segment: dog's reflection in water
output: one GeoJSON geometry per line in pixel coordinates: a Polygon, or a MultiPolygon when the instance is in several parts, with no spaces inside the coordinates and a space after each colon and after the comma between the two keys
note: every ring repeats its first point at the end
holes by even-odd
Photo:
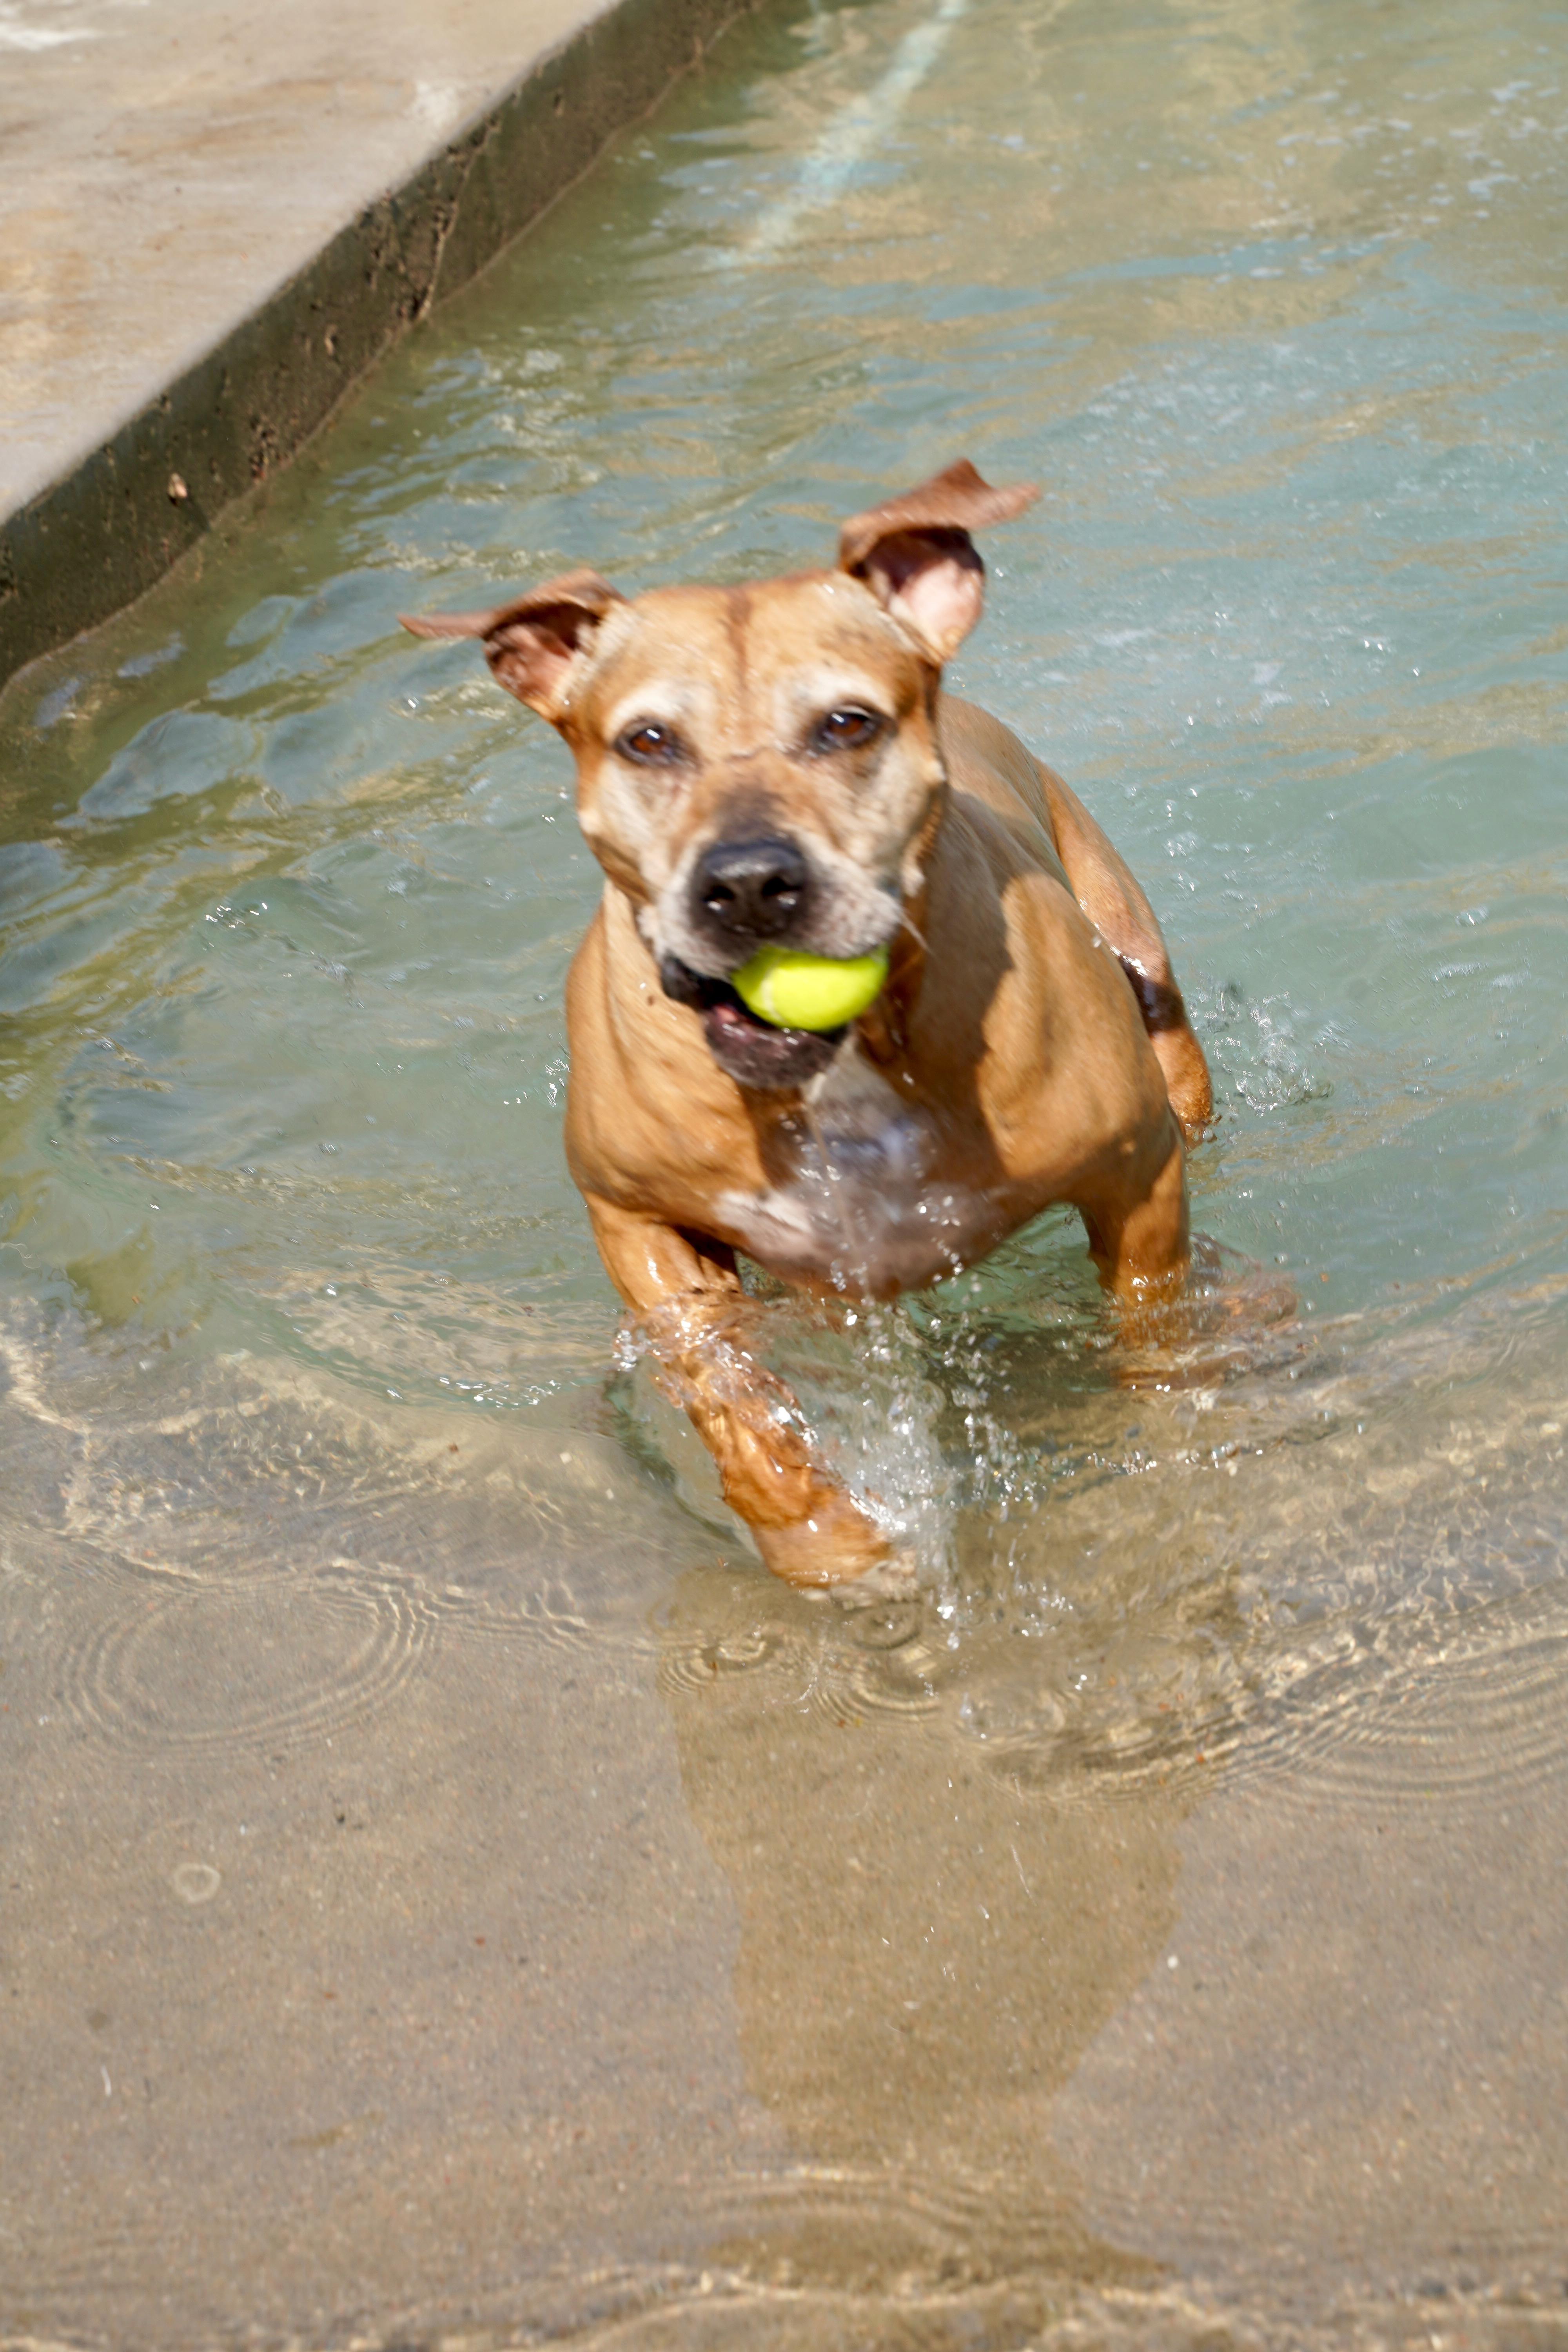
{"type": "Polygon", "coordinates": [[[1134,2280],[1142,2272],[1084,2227],[1069,2171],[1052,2149],[1051,2105],[1089,2043],[1160,1958],[1176,1918],[1177,1830],[1191,1787],[1152,1772],[1098,1801],[1079,1786],[1026,1789],[957,1728],[948,1693],[934,1695],[946,1633],[926,1601],[888,1601],[854,1612],[786,1594],[740,1565],[687,1572],[662,1626],[665,1693],[673,1716],[687,1804],[731,1887],[741,1924],[734,1986],[747,2085],[782,2124],[803,2173],[734,2243],[750,2263],[788,2260],[807,2283],[910,2293],[955,2280],[1016,2296],[1026,2277],[1134,2280]]]}

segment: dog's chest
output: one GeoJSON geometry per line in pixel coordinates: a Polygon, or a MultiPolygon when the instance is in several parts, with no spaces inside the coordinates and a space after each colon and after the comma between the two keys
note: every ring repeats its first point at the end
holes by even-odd
{"type": "Polygon", "coordinates": [[[759,1263],[785,1278],[826,1283],[850,1295],[919,1288],[963,1266],[994,1244],[1008,1221],[996,1196],[944,1172],[951,1154],[934,1119],[923,1108],[905,1104],[850,1041],[781,1134],[772,1181],[763,1189],[727,1191],[716,1203],[731,1239],[759,1263]]]}

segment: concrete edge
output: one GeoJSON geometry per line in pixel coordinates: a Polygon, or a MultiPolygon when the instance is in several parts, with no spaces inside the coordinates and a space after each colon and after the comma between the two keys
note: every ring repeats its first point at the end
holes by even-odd
{"type": "Polygon", "coordinates": [[[18,669],[105,620],[145,592],[199,541],[227,507],[289,461],[384,352],[441,299],[462,287],[587,170],[613,136],[649,110],[728,25],[760,0],[621,0],[533,63],[497,100],[432,153],[403,185],[374,203],[205,355],[64,478],[0,522],[0,691],[18,669]]]}

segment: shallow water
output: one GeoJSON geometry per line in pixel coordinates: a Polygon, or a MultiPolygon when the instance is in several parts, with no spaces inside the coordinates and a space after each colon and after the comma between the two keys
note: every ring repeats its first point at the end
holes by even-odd
{"type": "Polygon", "coordinates": [[[1568,2341],[1568,1677],[1563,743],[1568,740],[1563,18],[1547,8],[874,3],[754,20],[481,283],[405,345],[296,468],[138,610],[20,680],[2,703],[0,1727],[6,1799],[0,1832],[0,2333],[165,2347],[227,2340],[891,2347],[1568,2341]],[[721,1507],[701,1450],[629,1363],[561,1153],[563,969],[596,894],[555,739],[497,695],[470,651],[412,645],[397,611],[463,604],[585,561],[631,587],[822,560],[837,519],[963,452],[1046,496],[990,546],[991,610],[955,681],[1016,725],[1087,796],[1155,898],[1216,1072],[1223,1116],[1193,1162],[1195,1223],[1214,1240],[1197,1331],[1131,1364],[1114,1349],[1073,1224],[1047,1219],[976,1273],[892,1312],[775,1315],[775,1348],[852,1477],[900,1504],[926,1563],[920,1601],[844,1615],[773,1586],[721,1507]]]}

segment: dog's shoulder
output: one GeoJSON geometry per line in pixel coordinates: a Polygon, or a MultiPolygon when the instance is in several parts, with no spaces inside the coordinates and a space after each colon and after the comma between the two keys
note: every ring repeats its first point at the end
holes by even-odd
{"type": "Polygon", "coordinates": [[[952,792],[989,811],[1036,854],[1057,878],[1065,880],[1048,800],[1039,766],[1021,739],[1005,723],[979,706],[945,694],[939,704],[938,732],[943,761],[952,792]]]}
{"type": "Polygon", "coordinates": [[[1051,836],[1049,812],[1036,761],[1022,740],[1005,723],[979,706],[944,692],[938,708],[939,742],[952,784],[1009,814],[1019,803],[1051,836]]]}

